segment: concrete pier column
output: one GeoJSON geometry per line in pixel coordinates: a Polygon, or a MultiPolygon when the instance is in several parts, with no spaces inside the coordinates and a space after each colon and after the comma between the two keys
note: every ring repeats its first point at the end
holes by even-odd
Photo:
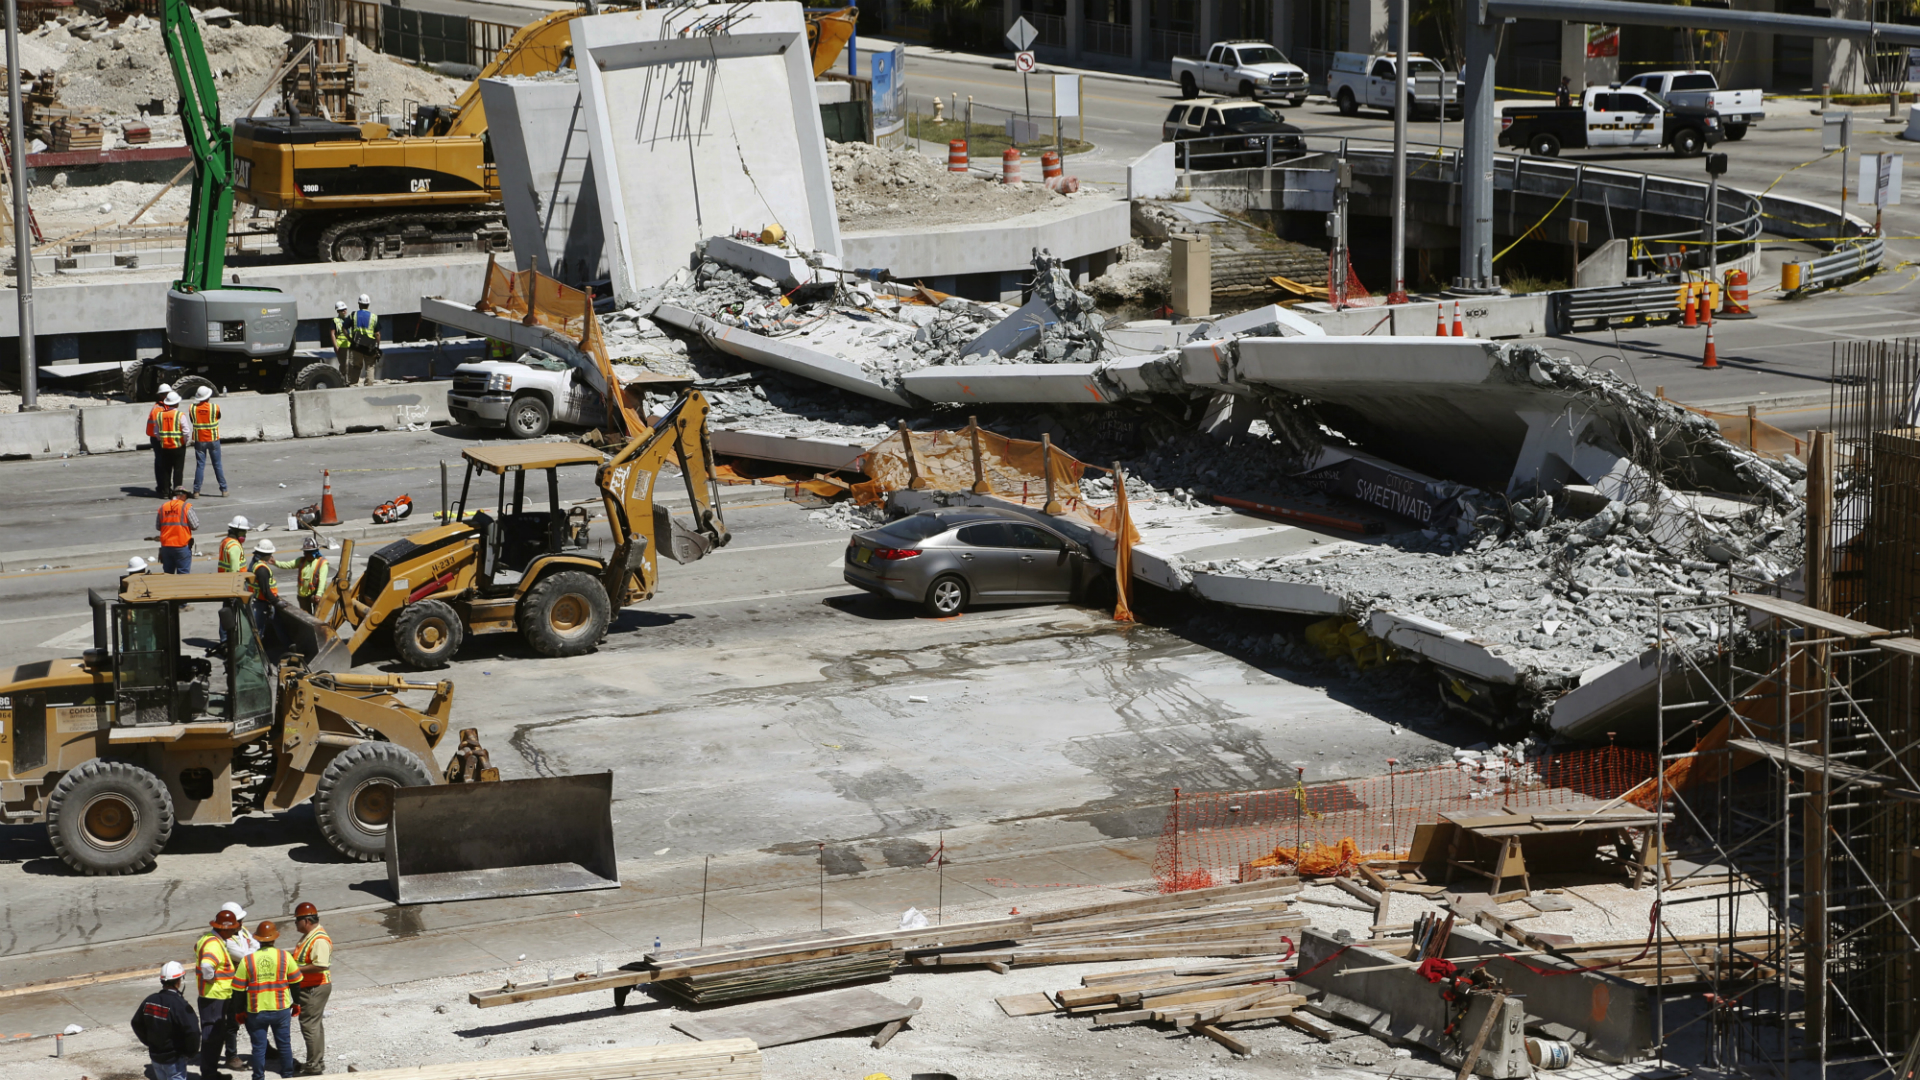
{"type": "Polygon", "coordinates": [[[1460,267],[1456,287],[1473,290],[1492,289],[1493,160],[1498,127],[1495,115],[1495,51],[1498,27],[1464,20],[1461,29],[1468,67],[1464,74],[1463,129],[1463,149],[1461,159],[1460,267]]]}

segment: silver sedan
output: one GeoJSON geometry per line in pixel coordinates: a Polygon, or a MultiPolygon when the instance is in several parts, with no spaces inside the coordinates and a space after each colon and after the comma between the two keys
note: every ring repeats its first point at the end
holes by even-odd
{"type": "Polygon", "coordinates": [[[921,605],[926,614],[938,617],[954,616],[971,605],[1070,601],[1077,597],[1093,563],[1084,546],[1016,512],[987,508],[964,508],[922,512],[898,520],[883,527],[854,534],[846,551],[844,577],[848,583],[880,595],[921,605]]]}

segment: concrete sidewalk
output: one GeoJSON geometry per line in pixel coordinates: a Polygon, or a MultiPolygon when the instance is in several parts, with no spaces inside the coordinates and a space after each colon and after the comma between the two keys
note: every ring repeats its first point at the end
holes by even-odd
{"type": "MultiPolygon", "coordinates": [[[[1003,902],[1010,908],[1071,890],[1151,888],[1155,837],[1061,847],[1027,846],[1019,829],[986,827],[947,834],[948,865],[942,875],[915,843],[903,844],[901,867],[823,876],[812,853],[768,854],[711,860],[711,891],[702,903],[703,860],[686,859],[636,875],[626,866],[620,890],[401,908],[381,903],[323,912],[324,923],[337,943],[335,1004],[381,987],[471,973],[476,987],[499,984],[510,970],[521,980],[544,979],[550,962],[600,958],[609,969],[638,959],[658,943],[675,949],[706,942],[800,932],[824,926],[872,928],[897,924],[901,911],[916,906],[934,917],[940,908],[1003,902]]],[[[155,971],[168,959],[188,960],[195,931],[0,957],[0,1046],[24,1037],[45,1037],[75,1023],[86,1029],[120,1029],[152,986],[155,971]],[[147,969],[63,989],[24,992],[21,985],[136,969],[147,969]]],[[[249,908],[249,924],[288,915],[249,908]]],[[[170,890],[155,882],[157,899],[170,890]]],[[[384,881],[365,883],[384,892],[384,881]]]]}

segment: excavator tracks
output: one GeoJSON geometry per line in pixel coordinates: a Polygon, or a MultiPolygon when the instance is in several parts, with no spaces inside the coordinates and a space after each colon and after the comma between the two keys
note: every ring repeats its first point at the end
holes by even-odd
{"type": "MultiPolygon", "coordinates": [[[[464,210],[408,212],[374,217],[346,217],[321,227],[312,250],[293,253],[327,262],[349,262],[461,253],[510,252],[510,237],[500,210],[464,210]]],[[[289,240],[312,231],[297,221],[281,225],[281,236],[289,240]]]]}

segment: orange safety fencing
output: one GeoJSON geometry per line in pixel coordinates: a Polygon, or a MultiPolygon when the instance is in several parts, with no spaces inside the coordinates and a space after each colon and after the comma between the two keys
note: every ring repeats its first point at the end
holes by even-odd
{"type": "Polygon", "coordinates": [[[1516,759],[1496,759],[1391,772],[1386,775],[1259,791],[1189,793],[1176,789],[1156,855],[1154,873],[1163,893],[1256,879],[1275,867],[1290,873],[1305,850],[1304,871],[1310,875],[1342,872],[1367,859],[1405,857],[1417,826],[1437,820],[1443,812],[1496,813],[1551,806],[1591,806],[1624,796],[1655,774],[1659,757],[1650,751],[1610,746],[1516,759]]]}
{"type": "Polygon", "coordinates": [[[1806,459],[1807,450],[1804,440],[1783,429],[1758,419],[1755,409],[1745,414],[1719,412],[1688,405],[1666,397],[1662,391],[1660,399],[1712,420],[1726,439],[1736,445],[1745,447],[1763,456],[1779,459],[1790,456],[1802,460],[1806,459]]]}
{"type": "Polygon", "coordinates": [[[616,418],[629,436],[646,429],[637,410],[641,404],[617,382],[593,305],[592,294],[561,283],[535,270],[511,271],[497,264],[490,255],[481,297],[475,308],[481,313],[516,320],[527,326],[539,326],[571,339],[579,350],[594,360],[607,384],[617,397],[607,402],[609,418],[616,418]]]}

